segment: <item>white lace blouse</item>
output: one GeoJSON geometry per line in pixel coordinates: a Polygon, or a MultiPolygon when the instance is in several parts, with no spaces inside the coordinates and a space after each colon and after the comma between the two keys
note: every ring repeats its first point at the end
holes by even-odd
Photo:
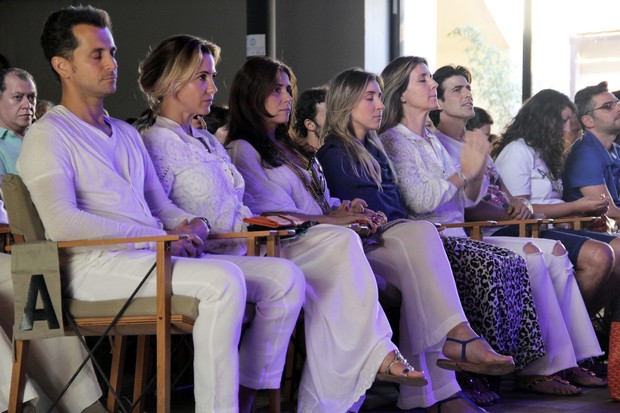
{"type": "MultiPolygon", "coordinates": [[[[477,204],[486,192],[487,180],[484,180],[477,200],[471,200],[465,196],[463,192],[446,179],[455,174],[457,170],[450,156],[434,134],[425,129],[427,140],[414,133],[401,123],[379,135],[389,157],[393,164],[398,178],[398,186],[411,218],[440,223],[464,222],[464,208],[477,204]]],[[[443,234],[449,236],[466,236],[462,228],[444,229],[443,234]]]]}
{"type": "MultiPolygon", "coordinates": [[[[177,122],[159,116],[152,127],[143,132],[143,138],[156,170],[158,176],[167,194],[176,205],[188,212],[208,218],[211,224],[213,233],[235,232],[246,231],[246,226],[242,219],[251,216],[251,211],[242,202],[245,185],[243,178],[234,166],[222,145],[206,130],[191,129],[192,135],[188,135],[177,122]]],[[[209,252],[242,255],[245,251],[245,240],[219,240],[209,242],[209,252]]]]}

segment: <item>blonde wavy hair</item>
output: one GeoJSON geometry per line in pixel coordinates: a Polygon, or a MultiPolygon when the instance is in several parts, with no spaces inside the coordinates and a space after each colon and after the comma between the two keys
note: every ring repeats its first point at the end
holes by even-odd
{"type": "MultiPolygon", "coordinates": [[[[380,191],[382,181],[380,167],[376,160],[356,138],[351,119],[351,114],[362,98],[369,82],[376,81],[383,90],[383,83],[381,77],[377,75],[358,68],[353,68],[340,73],[330,82],[326,99],[326,114],[325,127],[321,137],[322,141],[327,136],[339,142],[343,148],[354,172],[359,177],[372,180],[380,191]]],[[[366,134],[366,141],[377,148],[385,155],[385,150],[379,139],[376,131],[372,130],[366,134]]],[[[391,163],[389,167],[393,170],[391,163]]]]}
{"type": "Polygon", "coordinates": [[[164,40],[148,54],[146,58],[140,63],[138,71],[138,82],[141,90],[144,94],[151,109],[157,114],[163,97],[171,93],[175,93],[193,78],[202,64],[204,54],[212,54],[215,64],[219,62],[221,48],[213,43],[201,38],[192,35],[180,34],[168,38],[164,40]]]}

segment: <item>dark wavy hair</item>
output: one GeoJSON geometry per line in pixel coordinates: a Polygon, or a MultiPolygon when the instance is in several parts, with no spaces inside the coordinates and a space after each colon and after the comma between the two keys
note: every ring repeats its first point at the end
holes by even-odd
{"type": "MultiPolygon", "coordinates": [[[[439,101],[443,100],[445,91],[443,84],[445,80],[454,76],[463,76],[470,85],[472,81],[472,75],[468,68],[463,66],[447,65],[439,68],[433,73],[433,79],[438,83],[437,92],[437,97],[439,101]]],[[[435,126],[438,126],[440,122],[440,114],[441,110],[434,110],[429,113],[429,117],[435,126]]]]}
{"type": "Polygon", "coordinates": [[[213,104],[210,109],[209,114],[202,116],[206,122],[208,131],[213,134],[222,126],[228,125],[230,116],[228,105],[213,104]]]}
{"type": "MultiPolygon", "coordinates": [[[[291,68],[278,60],[264,56],[255,56],[247,59],[232,81],[229,98],[230,117],[228,143],[235,140],[242,139],[248,141],[260,155],[263,165],[270,168],[277,167],[282,164],[277,158],[276,152],[273,144],[269,139],[265,123],[265,119],[272,116],[266,111],[265,102],[272,90],[281,70],[288,75],[292,89],[293,103],[291,113],[295,110],[294,105],[297,93],[296,78],[291,68]]],[[[292,140],[289,131],[291,121],[289,116],[289,122],[276,127],[276,139],[289,147],[294,147],[304,153],[307,152],[292,140]]]]}
{"type": "Polygon", "coordinates": [[[563,169],[565,158],[563,143],[564,139],[562,112],[566,107],[576,114],[576,107],[566,95],[551,89],[546,89],[540,91],[525,102],[515,117],[507,126],[493,150],[492,154],[495,158],[508,144],[521,138],[531,147],[540,153],[541,158],[546,164],[553,179],[559,179],[563,169]]]}
{"type": "MultiPolygon", "coordinates": [[[[78,47],[78,42],[73,33],[73,27],[80,24],[86,24],[101,28],[113,29],[110,18],[106,11],[89,6],[70,6],[52,13],[46,18],[40,39],[40,43],[46,58],[51,67],[51,59],[55,56],[59,56],[69,60],[72,58],[73,51],[78,47]]],[[[57,80],[61,79],[52,66],[52,70],[57,80]]]]}

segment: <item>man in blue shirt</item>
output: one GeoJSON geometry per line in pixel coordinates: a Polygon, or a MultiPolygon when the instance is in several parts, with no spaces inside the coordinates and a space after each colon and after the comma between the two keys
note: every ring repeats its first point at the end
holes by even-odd
{"type": "Polygon", "coordinates": [[[33,122],[37,96],[36,85],[32,76],[27,71],[17,68],[0,69],[0,176],[10,173],[16,174],[15,163],[21,149],[22,140],[26,130],[33,122]]]}
{"type": "Polygon", "coordinates": [[[577,115],[586,132],[584,136],[574,144],[566,162],[563,178],[564,192],[563,197],[565,201],[573,201],[583,197],[603,197],[611,200],[607,215],[611,218],[616,220],[620,219],[620,147],[614,141],[620,132],[620,101],[608,89],[607,82],[602,82],[597,85],[584,88],[575,94],[575,103],[578,109],[577,115]]]}

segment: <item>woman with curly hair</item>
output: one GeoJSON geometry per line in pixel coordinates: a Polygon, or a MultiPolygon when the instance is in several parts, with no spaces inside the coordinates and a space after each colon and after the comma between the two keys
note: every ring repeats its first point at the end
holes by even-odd
{"type": "MultiPolygon", "coordinates": [[[[550,218],[557,218],[577,214],[600,215],[607,211],[609,200],[603,197],[596,198],[584,197],[571,202],[563,202],[562,197],[562,184],[561,177],[568,148],[571,142],[566,139],[571,128],[571,121],[576,111],[575,106],[565,94],[546,88],[527,100],[501,136],[492,154],[496,157],[495,164],[506,187],[514,197],[527,199],[532,205],[534,212],[550,218]]],[[[577,278],[581,293],[591,314],[600,310],[616,296],[620,282],[620,260],[615,258],[620,252],[620,239],[605,233],[556,228],[541,233],[541,237],[558,240],[567,248],[572,264],[578,269],[586,269],[577,278]]]]}

